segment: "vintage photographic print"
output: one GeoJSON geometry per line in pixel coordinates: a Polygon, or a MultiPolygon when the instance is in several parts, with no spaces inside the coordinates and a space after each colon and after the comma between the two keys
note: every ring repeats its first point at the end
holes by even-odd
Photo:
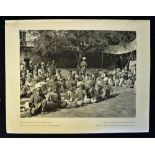
{"type": "Polygon", "coordinates": [[[146,132],[149,132],[149,101],[150,69],[150,22],[146,20],[62,20],[12,20],[6,21],[5,26],[6,70],[6,127],[8,133],[100,133],[146,132]]]}
{"type": "Polygon", "coordinates": [[[130,31],[85,30],[19,30],[20,40],[20,115],[22,118],[27,117],[46,117],[50,118],[57,117],[136,117],[136,54],[137,50],[136,47],[136,31],[130,31]]]}

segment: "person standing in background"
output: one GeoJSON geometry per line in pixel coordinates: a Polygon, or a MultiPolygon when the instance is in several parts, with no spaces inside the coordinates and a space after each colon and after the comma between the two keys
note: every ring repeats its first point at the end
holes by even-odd
{"type": "Polygon", "coordinates": [[[82,60],[81,65],[80,63],[81,71],[85,77],[85,75],[87,66],[86,57],[83,57],[82,60]]]}

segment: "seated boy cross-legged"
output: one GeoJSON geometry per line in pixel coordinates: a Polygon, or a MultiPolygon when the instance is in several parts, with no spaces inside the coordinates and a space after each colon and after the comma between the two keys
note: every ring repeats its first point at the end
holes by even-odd
{"type": "Polygon", "coordinates": [[[73,87],[74,87],[73,84],[71,88],[70,86],[69,88],[66,92],[64,98],[64,102],[63,100],[64,104],[66,104],[66,108],[72,108],[77,107],[76,95],[74,90],[73,87]]]}

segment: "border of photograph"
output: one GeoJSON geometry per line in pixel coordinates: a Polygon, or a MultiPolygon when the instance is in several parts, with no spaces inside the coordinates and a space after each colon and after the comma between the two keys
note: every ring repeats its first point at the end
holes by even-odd
{"type": "Polygon", "coordinates": [[[149,96],[150,60],[150,26],[149,21],[137,20],[78,20],[40,20],[14,21],[6,21],[6,36],[5,40],[6,44],[6,114],[7,132],[10,133],[110,133],[133,132],[149,132],[149,96]],[[136,119],[130,118],[121,118],[117,119],[113,118],[97,118],[71,118],[63,119],[65,118],[39,119],[35,119],[31,120],[27,119],[19,119],[19,105],[20,101],[19,94],[19,53],[19,35],[18,31],[22,29],[72,29],[76,30],[81,29],[92,30],[96,29],[97,30],[133,30],[137,32],[137,80],[137,89],[136,104],[137,114],[136,119]],[[104,128],[105,122],[110,123],[111,124],[104,128]],[[132,125],[124,125],[127,123],[132,123],[132,125]],[[115,124],[113,127],[111,122],[115,124]],[[117,125],[118,122],[122,124],[117,125]],[[14,106],[11,105],[15,102],[14,106]]]}

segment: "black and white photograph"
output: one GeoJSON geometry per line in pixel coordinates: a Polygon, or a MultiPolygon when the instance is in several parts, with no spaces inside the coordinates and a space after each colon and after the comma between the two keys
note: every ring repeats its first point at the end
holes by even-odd
{"type": "Polygon", "coordinates": [[[149,128],[149,78],[150,72],[149,64],[150,60],[149,49],[150,44],[149,35],[149,21],[127,20],[30,20],[26,21],[22,20],[6,21],[6,97],[6,106],[7,132],[12,133],[106,133],[135,132],[139,131],[148,132],[149,128]]]}
{"type": "Polygon", "coordinates": [[[19,30],[20,46],[20,117],[23,118],[75,118],[75,117],[82,118],[136,118],[136,70],[137,36],[136,31],[100,30],[19,30]]]}

